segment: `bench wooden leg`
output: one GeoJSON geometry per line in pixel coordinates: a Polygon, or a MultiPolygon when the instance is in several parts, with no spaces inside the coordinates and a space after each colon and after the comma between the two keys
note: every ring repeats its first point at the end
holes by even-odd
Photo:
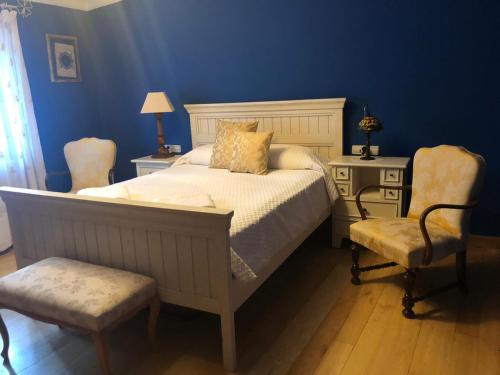
{"type": "Polygon", "coordinates": [[[92,333],[92,338],[94,342],[98,358],[100,365],[102,375],[111,375],[109,364],[108,354],[106,341],[104,333],[100,332],[92,333]]]}
{"type": "Polygon", "coordinates": [[[1,353],[2,357],[3,357],[5,362],[9,363],[9,359],[8,354],[10,342],[9,337],[8,331],[6,326],[0,314],[0,332],[2,337],[3,343],[3,349],[1,353]]]}
{"type": "Polygon", "coordinates": [[[148,336],[151,346],[154,347],[155,341],[157,321],[160,310],[161,303],[158,295],[156,295],[151,302],[150,306],[148,326],[148,336]]]}

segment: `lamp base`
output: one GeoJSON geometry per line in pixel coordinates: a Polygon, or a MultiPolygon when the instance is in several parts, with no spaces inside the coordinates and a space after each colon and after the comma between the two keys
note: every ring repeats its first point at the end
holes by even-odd
{"type": "Polygon", "coordinates": [[[359,159],[363,160],[375,160],[376,158],[370,155],[371,156],[364,156],[359,159]]]}
{"type": "Polygon", "coordinates": [[[151,157],[155,159],[163,159],[172,157],[176,155],[177,154],[172,153],[169,148],[164,146],[165,145],[161,145],[158,149],[156,154],[153,154],[151,157]]]}
{"type": "Polygon", "coordinates": [[[163,159],[173,157],[177,155],[174,153],[168,152],[170,153],[163,153],[153,154],[151,157],[154,159],[163,159]]]}
{"type": "Polygon", "coordinates": [[[366,145],[363,147],[361,160],[369,161],[371,160],[375,160],[375,157],[372,156],[371,149],[371,133],[369,132],[365,132],[367,139],[366,145]]]}

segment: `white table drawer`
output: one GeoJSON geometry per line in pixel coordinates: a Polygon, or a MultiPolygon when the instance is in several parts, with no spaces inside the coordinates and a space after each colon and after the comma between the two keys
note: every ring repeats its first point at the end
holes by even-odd
{"type": "Polygon", "coordinates": [[[336,180],[349,180],[350,178],[350,168],[348,167],[336,167],[335,170],[335,176],[336,180]]]}
{"type": "Polygon", "coordinates": [[[384,189],[384,198],[390,200],[399,200],[399,197],[400,191],[396,189],[384,189]]]}
{"type": "MultiPolygon", "coordinates": [[[[393,217],[398,217],[398,207],[397,203],[368,202],[362,202],[362,205],[365,210],[367,216],[372,218],[393,217]]],[[[338,200],[335,207],[335,212],[341,215],[349,216],[354,217],[360,217],[360,215],[355,201],[344,201],[338,200]]]]}
{"type": "Polygon", "coordinates": [[[160,168],[142,167],[138,167],[137,170],[137,174],[138,176],[142,176],[150,174],[163,170],[165,168],[160,168]]]}
{"type": "Polygon", "coordinates": [[[401,171],[398,169],[385,169],[382,171],[383,177],[382,182],[385,183],[385,182],[392,183],[400,183],[401,181],[401,171]]]}
{"type": "Polygon", "coordinates": [[[168,158],[155,158],[151,156],[147,156],[130,161],[136,165],[136,172],[138,177],[146,175],[166,169],[171,167],[180,156],[176,155],[168,158]]]}
{"type": "Polygon", "coordinates": [[[346,183],[339,183],[337,182],[336,184],[338,191],[341,196],[348,196],[350,193],[350,184],[346,183]]]}

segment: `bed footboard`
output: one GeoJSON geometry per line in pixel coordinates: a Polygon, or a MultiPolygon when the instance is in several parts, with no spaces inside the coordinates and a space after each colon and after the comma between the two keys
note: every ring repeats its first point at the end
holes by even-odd
{"type": "Polygon", "coordinates": [[[17,264],[20,268],[49,257],[58,256],[98,264],[151,276],[157,281],[162,301],[214,313],[221,316],[224,346],[224,362],[226,369],[232,370],[236,367],[234,335],[234,322],[230,289],[232,281],[229,236],[232,211],[209,208],[188,207],[122,200],[88,197],[67,194],[2,187],[0,195],[7,207],[17,264]]]}

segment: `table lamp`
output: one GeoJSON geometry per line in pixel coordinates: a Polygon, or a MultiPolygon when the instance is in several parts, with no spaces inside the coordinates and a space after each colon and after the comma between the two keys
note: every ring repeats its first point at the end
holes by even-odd
{"type": "Polygon", "coordinates": [[[365,133],[367,140],[366,144],[364,147],[364,152],[361,158],[363,160],[373,160],[375,159],[371,153],[371,133],[377,131],[381,131],[383,128],[383,126],[379,119],[369,114],[365,105],[364,110],[364,115],[363,119],[359,123],[359,128],[361,132],[365,133]]]}
{"type": "Polygon", "coordinates": [[[158,131],[157,139],[159,147],[157,153],[152,155],[152,158],[166,158],[174,156],[169,149],[165,147],[165,138],[163,130],[163,113],[172,112],[175,110],[167,95],[165,92],[149,92],[147,96],[141,111],[141,115],[142,114],[154,113],[156,115],[157,125],[157,133],[158,131]]]}

